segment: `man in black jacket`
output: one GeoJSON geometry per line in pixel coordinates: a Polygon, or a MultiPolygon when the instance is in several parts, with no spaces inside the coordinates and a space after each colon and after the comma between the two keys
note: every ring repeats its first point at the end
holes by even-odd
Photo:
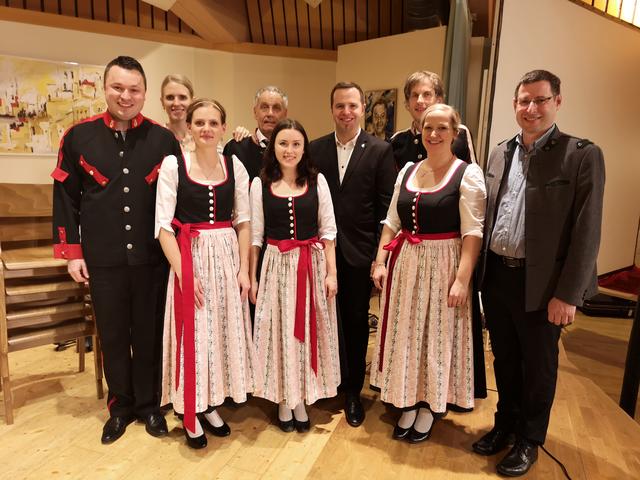
{"type": "Polygon", "coordinates": [[[362,423],[365,416],[360,397],[364,381],[369,330],[368,319],[369,302],[372,285],[370,278],[372,262],[375,257],[379,237],[380,223],[386,216],[396,176],[392,150],[389,144],[366,133],[359,127],[365,110],[364,94],[360,86],[354,83],[340,82],[333,87],[330,99],[335,131],[312,142],[310,146],[311,158],[326,178],[331,191],[338,231],[336,254],[338,277],[338,309],[343,337],[341,342],[342,372],[342,386],[346,396],[345,414],[350,425],[356,427],[362,423]]]}

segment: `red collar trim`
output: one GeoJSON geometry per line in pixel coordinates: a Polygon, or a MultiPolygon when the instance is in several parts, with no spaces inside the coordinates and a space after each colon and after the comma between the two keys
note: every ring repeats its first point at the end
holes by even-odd
{"type": "MultiPolygon", "coordinates": [[[[116,120],[112,117],[108,111],[105,111],[102,117],[105,124],[109,129],[115,130],[116,120]]],[[[140,112],[137,116],[130,120],[129,124],[131,128],[136,128],[140,126],[143,122],[145,118],[140,112]]]]}

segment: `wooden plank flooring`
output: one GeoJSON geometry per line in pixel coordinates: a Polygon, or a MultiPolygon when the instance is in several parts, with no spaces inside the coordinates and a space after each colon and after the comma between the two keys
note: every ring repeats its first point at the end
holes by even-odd
{"type": "MultiPolygon", "coordinates": [[[[186,447],[180,422],[171,414],[167,415],[171,435],[161,440],[148,436],[140,423],[131,424],[122,438],[109,447],[100,444],[101,427],[106,418],[105,402],[96,400],[92,368],[77,374],[77,357],[73,351],[55,352],[48,346],[10,355],[10,366],[15,386],[15,425],[6,426],[0,419],[0,462],[3,479],[29,478],[168,479],[196,478],[243,479],[423,479],[495,478],[495,464],[501,457],[481,457],[470,452],[471,442],[491,427],[496,394],[491,391],[489,398],[478,402],[474,413],[451,414],[436,424],[430,441],[417,445],[392,440],[389,436],[398,414],[380,403],[375,392],[366,390],[367,419],[361,428],[351,428],[344,419],[341,399],[323,400],[309,409],[313,427],[308,434],[282,433],[273,422],[275,407],[265,400],[253,399],[242,407],[226,406],[219,409],[232,428],[232,436],[221,439],[210,436],[207,450],[194,451],[186,447]]],[[[599,386],[609,370],[609,384],[603,387],[614,392],[614,375],[623,376],[607,352],[620,351],[629,320],[581,319],[562,336],[569,358],[562,350],[559,382],[546,448],[564,463],[572,479],[636,479],[640,470],[640,426],[621,411],[613,400],[595,384],[589,375],[594,374],[599,386]],[[577,366],[586,359],[590,361],[585,372],[577,366]],[[598,364],[598,354],[603,352],[603,361],[598,364]],[[605,347],[590,346],[593,341],[605,347]]],[[[540,450],[539,460],[527,479],[563,479],[564,475],[558,465],[540,450]]],[[[492,372],[487,371],[492,389],[492,372]]]]}

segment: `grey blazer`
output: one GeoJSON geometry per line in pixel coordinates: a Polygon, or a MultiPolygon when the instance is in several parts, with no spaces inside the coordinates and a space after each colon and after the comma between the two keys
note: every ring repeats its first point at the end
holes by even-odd
{"type": "MultiPolygon", "coordinates": [[[[530,311],[546,309],[550,298],[555,297],[570,304],[580,306],[584,300],[597,293],[596,263],[600,240],[605,171],[603,155],[601,149],[590,141],[565,134],[556,127],[547,141],[531,159],[527,174],[525,198],[525,239],[526,291],[525,310],[530,311]]],[[[516,139],[514,137],[497,146],[491,153],[485,174],[487,193],[487,205],[482,253],[478,269],[478,284],[482,287],[488,249],[505,178],[516,147],[516,139]]]]}

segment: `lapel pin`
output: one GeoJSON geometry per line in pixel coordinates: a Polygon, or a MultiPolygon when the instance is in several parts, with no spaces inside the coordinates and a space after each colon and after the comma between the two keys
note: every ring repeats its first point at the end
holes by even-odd
{"type": "Polygon", "coordinates": [[[365,143],[362,143],[361,146],[363,148],[365,148],[365,143]]]}

